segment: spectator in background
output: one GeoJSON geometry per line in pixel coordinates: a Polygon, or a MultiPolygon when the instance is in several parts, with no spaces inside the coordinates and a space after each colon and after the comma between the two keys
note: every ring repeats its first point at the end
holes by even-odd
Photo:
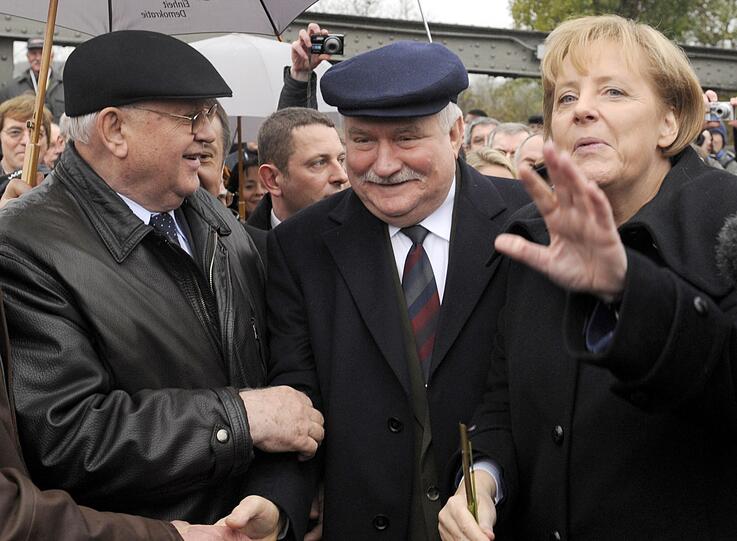
{"type": "Polygon", "coordinates": [[[280,110],[268,117],[260,127],[258,136],[259,158],[258,176],[268,193],[263,197],[256,210],[249,218],[248,224],[266,230],[271,229],[304,208],[347,187],[348,179],[344,168],[345,152],[343,144],[332,120],[325,115],[312,109],[292,107],[280,110]]]}
{"type": "Polygon", "coordinates": [[[488,146],[492,148],[500,151],[506,155],[510,160],[514,162],[515,155],[518,147],[531,133],[530,129],[522,123],[502,123],[497,126],[489,136],[488,146]]]}
{"type": "Polygon", "coordinates": [[[291,65],[284,67],[283,79],[284,83],[278,105],[279,110],[288,107],[306,107],[317,110],[317,77],[313,70],[323,61],[332,59],[332,55],[325,54],[317,55],[311,53],[311,36],[316,35],[325,35],[329,34],[328,30],[320,27],[317,23],[309,23],[306,29],[300,30],[298,37],[291,45],[291,65]]]}
{"type": "Polygon", "coordinates": [[[522,163],[530,167],[534,168],[543,162],[543,153],[544,139],[542,134],[537,133],[533,133],[522,141],[516,151],[514,159],[515,167],[518,171],[522,163]]]}
{"type": "MultiPolygon", "coordinates": [[[[25,93],[0,103],[0,147],[2,151],[0,185],[0,196],[5,189],[9,180],[20,176],[25,160],[26,149],[30,141],[31,131],[26,125],[28,120],[32,119],[35,106],[35,97],[25,93]]],[[[41,161],[48,148],[48,134],[50,133],[52,117],[48,109],[44,107],[38,143],[39,147],[39,158],[38,173],[44,177],[49,171],[48,167],[41,161]]]]}
{"type": "Polygon", "coordinates": [[[53,122],[50,125],[50,133],[48,139],[48,147],[43,157],[43,164],[50,170],[52,170],[55,164],[65,147],[65,140],[61,132],[60,125],[53,122]]]}
{"type": "MultiPolygon", "coordinates": [[[[239,180],[238,163],[237,159],[238,155],[237,151],[229,155],[226,161],[226,165],[229,170],[230,176],[227,187],[229,191],[237,194],[237,200],[245,202],[246,220],[253,215],[262,199],[267,193],[258,175],[259,163],[259,151],[249,149],[244,152],[243,166],[244,176],[244,181],[241,187],[239,180]]],[[[233,210],[238,210],[235,206],[233,210]]]]}
{"type": "Polygon", "coordinates": [[[482,147],[466,154],[466,162],[480,173],[487,176],[493,176],[513,179],[517,177],[517,173],[515,167],[509,159],[502,152],[486,147],[482,147]]]}
{"type": "Polygon", "coordinates": [[[484,110],[480,109],[471,109],[465,114],[464,119],[464,123],[467,124],[480,117],[488,117],[488,114],[484,110]]]}
{"type": "Polygon", "coordinates": [[[528,117],[527,127],[530,129],[532,133],[543,133],[543,122],[544,122],[542,114],[536,114],[528,117]]]}
{"type": "Polygon", "coordinates": [[[712,138],[712,157],[727,171],[733,174],[737,174],[737,162],[735,159],[735,153],[726,148],[727,140],[727,134],[725,125],[720,122],[718,126],[708,128],[712,138]]]}
{"type": "MultiPolygon", "coordinates": [[[[4,85],[0,90],[0,102],[22,94],[30,94],[35,96],[41,67],[42,51],[44,42],[43,38],[30,38],[27,43],[27,57],[30,67],[23,74],[4,85]]],[[[64,90],[61,69],[53,70],[50,63],[49,78],[47,84],[45,98],[45,103],[52,115],[54,122],[59,122],[59,118],[64,112],[64,90]]],[[[51,58],[53,61],[53,49],[51,58]]]]}
{"type": "Polygon", "coordinates": [[[480,117],[473,120],[469,123],[465,125],[464,140],[465,150],[468,152],[481,148],[485,146],[489,135],[492,131],[496,129],[499,124],[498,120],[488,117],[480,117]]]}

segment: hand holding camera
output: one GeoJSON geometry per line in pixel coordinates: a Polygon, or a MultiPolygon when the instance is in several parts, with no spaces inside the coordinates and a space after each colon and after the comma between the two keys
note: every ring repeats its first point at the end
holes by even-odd
{"type": "Polygon", "coordinates": [[[735,113],[737,106],[737,97],[733,97],[728,101],[720,101],[716,93],[712,90],[707,90],[704,94],[705,111],[704,124],[704,128],[718,127],[722,123],[737,128],[737,116],[735,113]]]}
{"type": "Polygon", "coordinates": [[[343,35],[330,35],[328,31],[315,23],[310,23],[306,29],[300,30],[298,38],[291,44],[291,56],[292,64],[290,70],[290,74],[293,79],[305,82],[309,80],[310,74],[323,60],[328,60],[334,54],[343,54],[343,35]]]}

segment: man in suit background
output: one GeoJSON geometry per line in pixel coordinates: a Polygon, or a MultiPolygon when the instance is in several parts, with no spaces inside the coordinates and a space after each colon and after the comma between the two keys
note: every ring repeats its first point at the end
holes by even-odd
{"type": "MultiPolygon", "coordinates": [[[[452,490],[444,468],[458,445],[458,421],[467,421],[482,393],[492,347],[496,313],[502,299],[492,283],[494,268],[485,266],[494,238],[512,212],[528,200],[520,185],[512,181],[484,177],[457,159],[463,139],[463,115],[453,101],[468,84],[467,72],[457,56],[441,45],[400,42],[357,56],[331,68],[321,80],[323,96],[345,116],[346,167],[352,188],[311,206],[270,232],[267,294],[271,337],[270,384],[288,384],[306,392],[325,415],[327,436],[324,445],[324,539],[368,539],[415,540],[438,539],[436,515],[452,490]],[[419,225],[427,231],[424,242],[413,238],[419,225]]],[[[283,460],[251,469],[249,489],[276,502],[288,514],[298,539],[305,526],[304,514],[314,492],[314,482],[303,482],[301,495],[280,489],[317,464],[283,460]]]]}

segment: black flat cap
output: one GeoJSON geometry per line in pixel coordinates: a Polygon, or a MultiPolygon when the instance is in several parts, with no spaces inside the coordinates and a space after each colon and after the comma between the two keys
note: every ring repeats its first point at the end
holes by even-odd
{"type": "Polygon", "coordinates": [[[232,91],[209,61],[199,52],[187,44],[173,37],[155,32],[127,30],[102,34],[83,43],[75,49],[66,62],[64,72],[65,111],[68,116],[73,117],[95,112],[110,106],[119,106],[147,100],[195,100],[231,96],[232,91]]]}
{"type": "Polygon", "coordinates": [[[459,93],[468,87],[468,77],[466,69],[458,56],[441,44],[401,41],[355,56],[332,67],[321,77],[321,89],[324,100],[329,104],[337,107],[340,113],[347,116],[393,117],[409,117],[426,116],[439,112],[451,101],[455,102],[459,93]]]}

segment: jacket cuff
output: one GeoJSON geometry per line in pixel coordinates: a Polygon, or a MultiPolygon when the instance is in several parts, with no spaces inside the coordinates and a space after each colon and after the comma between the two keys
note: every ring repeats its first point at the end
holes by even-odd
{"type": "Polygon", "coordinates": [[[254,456],[252,439],[249,425],[244,405],[237,390],[230,387],[215,390],[224,408],[228,421],[228,426],[222,425],[216,425],[213,429],[211,441],[216,457],[216,474],[231,472],[232,476],[245,473],[254,456]]]}

